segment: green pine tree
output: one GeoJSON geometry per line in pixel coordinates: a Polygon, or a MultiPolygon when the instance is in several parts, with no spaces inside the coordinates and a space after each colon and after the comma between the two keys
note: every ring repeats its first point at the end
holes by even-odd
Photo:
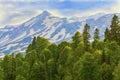
{"type": "Polygon", "coordinates": [[[110,27],[111,28],[110,31],[110,35],[109,38],[110,36],[110,41],[115,41],[119,43],[119,36],[120,30],[119,19],[117,15],[114,15],[112,19],[112,21],[110,27]]]}
{"type": "Polygon", "coordinates": [[[80,32],[76,32],[74,36],[72,38],[72,46],[74,50],[76,49],[81,41],[83,41],[82,34],[81,36],[80,32]]]}
{"type": "Polygon", "coordinates": [[[107,27],[104,34],[106,35],[104,35],[105,39],[104,40],[105,42],[110,41],[110,35],[111,37],[109,29],[107,27]]]}
{"type": "Polygon", "coordinates": [[[89,43],[90,35],[89,33],[90,27],[87,23],[84,28],[83,35],[83,39],[85,47],[85,50],[88,51],[90,50],[90,41],[89,43]]]}

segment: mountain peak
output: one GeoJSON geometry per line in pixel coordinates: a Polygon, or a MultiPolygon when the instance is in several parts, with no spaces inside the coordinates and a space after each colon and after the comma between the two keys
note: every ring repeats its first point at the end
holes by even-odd
{"type": "Polygon", "coordinates": [[[44,11],[40,14],[44,14],[49,15],[51,14],[47,11],[44,11]]]}
{"type": "Polygon", "coordinates": [[[52,15],[47,11],[44,11],[39,15],[36,17],[46,17],[52,15]]]}
{"type": "Polygon", "coordinates": [[[46,16],[52,15],[47,11],[44,11],[39,15],[46,16]]]}

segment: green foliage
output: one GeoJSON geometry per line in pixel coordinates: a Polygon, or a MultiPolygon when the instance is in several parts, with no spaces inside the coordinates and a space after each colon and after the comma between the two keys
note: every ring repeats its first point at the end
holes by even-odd
{"type": "Polygon", "coordinates": [[[15,72],[16,66],[15,59],[13,54],[9,55],[11,56],[7,56],[7,54],[3,60],[2,66],[3,68],[4,76],[4,80],[15,80],[16,75],[15,72]],[[6,65],[7,65],[7,66],[6,67],[6,65]]]}
{"type": "Polygon", "coordinates": [[[15,80],[26,80],[23,76],[19,75],[17,75],[15,80]]]}
{"type": "Polygon", "coordinates": [[[102,68],[101,72],[102,76],[102,80],[113,80],[112,70],[110,65],[105,63],[104,62],[101,66],[101,70],[102,68]]]}
{"type": "Polygon", "coordinates": [[[111,26],[110,34],[111,38],[109,39],[112,41],[117,41],[118,39],[119,30],[120,26],[119,25],[119,21],[118,16],[114,15],[113,19],[112,17],[112,22],[110,28],[111,26]]]}
{"type": "Polygon", "coordinates": [[[90,27],[87,23],[84,28],[83,35],[83,39],[85,47],[85,50],[88,51],[90,50],[90,41],[89,43],[90,35],[89,33],[90,27]]]}
{"type": "Polygon", "coordinates": [[[118,42],[116,43],[120,45],[120,30],[119,19],[117,15],[114,15],[112,19],[112,21],[110,27],[112,29],[108,30],[110,29],[106,29],[105,34],[105,41],[113,41],[118,42]]]}
{"type": "Polygon", "coordinates": [[[73,41],[72,45],[73,49],[76,49],[81,41],[83,41],[82,35],[78,32],[76,32],[74,36],[72,38],[72,43],[73,41]]]}
{"type": "Polygon", "coordinates": [[[99,31],[96,27],[94,35],[94,41],[96,41],[100,39],[99,35],[99,31]]]}
{"type": "Polygon", "coordinates": [[[81,63],[79,71],[81,71],[79,73],[80,75],[79,76],[80,80],[101,80],[100,69],[100,68],[97,61],[96,61],[94,56],[92,54],[88,53],[86,53],[81,59],[80,63],[81,63]]]}
{"type": "Polygon", "coordinates": [[[110,40],[110,32],[108,28],[106,28],[105,32],[105,36],[104,34],[105,38],[104,40],[105,42],[110,40]]]}
{"type": "Polygon", "coordinates": [[[0,80],[3,80],[4,76],[3,70],[1,66],[0,67],[0,80]]]}
{"type": "Polygon", "coordinates": [[[115,68],[113,73],[114,79],[112,80],[120,80],[120,62],[115,68]]]}

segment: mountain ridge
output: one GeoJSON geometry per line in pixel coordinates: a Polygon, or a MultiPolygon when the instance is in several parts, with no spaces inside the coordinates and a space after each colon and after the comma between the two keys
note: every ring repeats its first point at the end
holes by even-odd
{"type": "MultiPolygon", "coordinates": [[[[92,19],[90,15],[86,20],[72,20],[68,18],[61,18],[53,15],[47,11],[43,11],[41,14],[35,17],[34,17],[27,21],[22,24],[21,24],[16,27],[9,26],[9,25],[3,28],[0,28],[0,54],[8,54],[13,52],[18,53],[16,52],[20,51],[24,52],[26,48],[31,42],[34,36],[40,36],[48,39],[53,43],[58,43],[64,40],[70,40],[70,39],[74,34],[77,30],[78,31],[82,33],[82,32],[86,23],[90,25],[91,26],[90,33],[92,36],[93,38],[93,34],[96,27],[97,28],[100,30],[100,36],[103,40],[104,36],[104,32],[106,28],[110,26],[111,21],[112,17],[115,14],[105,14],[100,16],[100,17],[92,15],[92,19]]],[[[120,14],[116,14],[119,16],[120,18],[120,14]]],[[[91,39],[92,41],[92,38],[91,39]]]]}

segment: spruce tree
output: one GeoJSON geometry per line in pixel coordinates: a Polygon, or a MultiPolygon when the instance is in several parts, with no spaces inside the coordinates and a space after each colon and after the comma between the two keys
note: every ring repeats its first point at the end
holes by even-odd
{"type": "Polygon", "coordinates": [[[114,41],[118,42],[119,32],[120,32],[119,27],[120,29],[119,23],[119,19],[117,15],[114,15],[112,19],[112,21],[110,27],[111,28],[110,33],[110,41],[114,41]]]}
{"type": "Polygon", "coordinates": [[[108,28],[106,28],[104,37],[106,38],[104,40],[105,42],[110,40],[110,32],[108,28]]]}
{"type": "Polygon", "coordinates": [[[90,41],[89,43],[90,35],[89,33],[90,27],[87,23],[84,28],[83,34],[83,38],[86,51],[89,51],[90,47],[90,41]]]}
{"type": "Polygon", "coordinates": [[[32,49],[35,49],[36,41],[36,39],[38,38],[34,37],[32,43],[32,49]]]}
{"type": "Polygon", "coordinates": [[[94,41],[98,41],[100,39],[99,34],[99,30],[100,29],[96,28],[94,34],[94,41]]]}
{"type": "Polygon", "coordinates": [[[82,34],[81,36],[80,32],[76,32],[74,36],[72,38],[72,45],[73,49],[76,49],[81,41],[82,41],[82,34]]]}
{"type": "Polygon", "coordinates": [[[94,34],[94,41],[92,43],[92,47],[95,51],[95,49],[100,49],[102,47],[97,45],[100,45],[101,41],[100,43],[99,31],[99,30],[100,29],[96,28],[94,34]]]}

